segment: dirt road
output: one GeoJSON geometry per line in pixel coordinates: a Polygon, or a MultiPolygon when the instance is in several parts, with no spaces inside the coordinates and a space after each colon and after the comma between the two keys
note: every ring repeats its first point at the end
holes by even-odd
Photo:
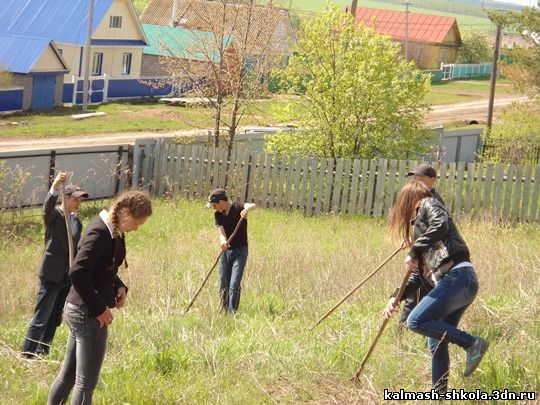
{"type": "MultiPolygon", "coordinates": [[[[0,151],[31,150],[45,148],[56,148],[97,145],[107,145],[123,143],[129,144],[138,139],[161,137],[190,136],[197,134],[206,134],[207,129],[161,132],[135,132],[73,136],[58,138],[40,138],[0,139],[0,151]]],[[[432,106],[432,110],[424,122],[431,126],[451,122],[461,122],[465,125],[473,121],[480,123],[485,123],[487,115],[488,100],[446,105],[432,106]]],[[[520,102],[527,101],[526,96],[496,99],[494,109],[496,117],[507,106],[513,102],[520,102]]]]}

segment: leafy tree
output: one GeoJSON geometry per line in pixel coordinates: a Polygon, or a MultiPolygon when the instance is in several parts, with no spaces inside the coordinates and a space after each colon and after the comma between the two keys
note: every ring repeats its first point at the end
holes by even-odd
{"type": "Polygon", "coordinates": [[[540,8],[525,7],[521,12],[503,11],[490,12],[489,16],[492,21],[506,28],[512,28],[518,30],[523,35],[531,38],[534,45],[529,49],[521,48],[514,49],[507,54],[512,60],[513,64],[503,64],[503,72],[509,77],[516,88],[537,96],[540,92],[540,8]]]}
{"type": "Polygon", "coordinates": [[[420,129],[423,116],[428,108],[421,103],[429,88],[429,77],[421,75],[412,63],[407,64],[400,55],[400,48],[386,37],[376,35],[360,25],[356,26],[350,14],[344,13],[337,7],[329,7],[326,12],[302,26],[297,47],[286,69],[280,72],[282,83],[289,85],[289,92],[300,97],[302,103],[291,103],[290,107],[304,131],[294,134],[277,134],[268,138],[267,149],[281,153],[348,158],[385,156],[395,158],[405,157],[409,153],[418,153],[424,149],[427,134],[420,129]]]}
{"type": "Polygon", "coordinates": [[[460,49],[459,56],[459,63],[473,63],[487,62],[491,61],[493,57],[493,53],[485,32],[477,29],[470,29],[462,31],[462,40],[463,44],[460,49]]]}
{"type": "Polygon", "coordinates": [[[493,127],[489,137],[488,147],[484,154],[484,160],[512,164],[518,164],[535,163],[540,146],[540,98],[534,101],[529,103],[514,104],[507,110],[503,114],[501,118],[502,123],[493,127]]]}

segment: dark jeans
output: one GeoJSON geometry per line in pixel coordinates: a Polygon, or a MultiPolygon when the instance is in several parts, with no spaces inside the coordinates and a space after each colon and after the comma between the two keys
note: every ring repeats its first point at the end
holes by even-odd
{"type": "Polygon", "coordinates": [[[35,308],[34,315],[31,321],[24,341],[21,350],[28,353],[48,354],[50,346],[55,334],[57,327],[61,324],[63,307],[70,288],[69,280],[66,276],[64,280],[58,283],[45,280],[40,277],[40,283],[37,303],[35,308]]]}
{"type": "Polygon", "coordinates": [[[451,270],[429,294],[423,298],[409,316],[406,324],[412,331],[428,337],[428,345],[432,354],[432,382],[433,388],[441,392],[446,391],[450,364],[448,350],[448,343],[453,343],[465,349],[469,348],[476,341],[473,336],[457,328],[458,323],[467,307],[473,302],[478,290],[478,282],[476,274],[472,267],[464,267],[451,270]]]}
{"type": "Polygon", "coordinates": [[[241,289],[241,282],[248,255],[248,247],[237,247],[239,248],[229,249],[224,252],[221,258],[220,269],[220,295],[222,308],[229,312],[236,312],[239,306],[241,289]]]}
{"type": "Polygon", "coordinates": [[[100,329],[98,320],[89,314],[87,307],[66,303],[65,310],[65,319],[71,331],[67,343],[65,357],[58,375],[54,381],[48,397],[48,405],[57,405],[66,403],[71,390],[74,387],[71,405],[80,404],[91,404],[93,392],[97,384],[106,349],[107,327],[100,329]]]}

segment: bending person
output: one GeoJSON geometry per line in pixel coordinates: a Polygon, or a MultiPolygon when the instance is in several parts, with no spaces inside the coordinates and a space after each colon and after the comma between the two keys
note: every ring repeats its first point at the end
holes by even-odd
{"type": "Polygon", "coordinates": [[[79,250],[69,271],[72,286],[66,300],[65,317],[70,330],[65,356],[61,369],[51,388],[48,399],[48,405],[56,405],[66,403],[73,386],[75,390],[70,404],[91,404],[93,392],[97,384],[105,353],[108,327],[113,321],[112,308],[121,308],[124,304],[127,293],[127,288],[117,275],[118,269],[125,259],[126,251],[123,233],[135,230],[146,221],[152,212],[151,203],[146,194],[138,191],[129,191],[119,196],[108,213],[105,209],[88,227],[79,245],[79,250]]]}
{"type": "MultiPolygon", "coordinates": [[[[413,171],[408,172],[406,176],[413,177],[413,179],[421,182],[430,190],[432,197],[437,198],[443,206],[445,205],[444,201],[434,188],[437,178],[437,171],[428,163],[422,163],[415,167],[413,171]]],[[[432,287],[428,284],[422,283],[416,291],[410,291],[408,294],[404,295],[404,303],[403,308],[400,314],[399,321],[399,326],[406,326],[408,316],[423,297],[428,294],[432,287]]],[[[410,247],[410,242],[404,240],[403,245],[405,247],[410,247]]]]}
{"type": "MultiPolygon", "coordinates": [[[[432,388],[442,394],[447,390],[450,363],[448,349],[448,344],[453,343],[463,348],[466,352],[465,376],[469,375],[476,369],[488,347],[488,342],[482,338],[458,329],[458,324],[464,312],[473,301],[478,291],[478,280],[473,266],[470,262],[469,250],[443,205],[437,199],[432,197],[429,189],[420,181],[414,181],[404,186],[391,213],[389,228],[391,233],[413,241],[405,263],[406,269],[413,271],[406,288],[406,292],[416,291],[424,282],[430,284],[433,288],[419,303],[408,317],[407,325],[412,331],[428,337],[428,342],[432,357],[432,388]]],[[[398,308],[399,304],[392,297],[385,310],[385,316],[390,317],[398,308]]]]}
{"type": "Polygon", "coordinates": [[[249,211],[254,210],[257,204],[251,203],[240,203],[242,202],[229,203],[224,189],[215,189],[209,196],[207,205],[215,210],[214,216],[215,220],[215,224],[218,229],[221,248],[223,251],[220,264],[220,295],[222,308],[231,313],[235,313],[238,309],[240,301],[241,289],[241,282],[248,255],[247,215],[249,211]],[[234,238],[228,244],[227,242],[242,217],[244,218],[234,238]]]}

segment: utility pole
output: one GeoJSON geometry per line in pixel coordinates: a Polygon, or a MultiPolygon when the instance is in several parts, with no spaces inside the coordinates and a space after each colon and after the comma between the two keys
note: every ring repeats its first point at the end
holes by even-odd
{"type": "Polygon", "coordinates": [[[356,15],[357,5],[358,0],[352,0],[351,11],[351,15],[352,13],[353,19],[356,15]]]}
{"type": "Polygon", "coordinates": [[[502,24],[497,24],[496,38],[495,43],[493,57],[493,66],[490,84],[490,91],[488,109],[487,126],[487,130],[486,141],[489,136],[491,131],[492,126],[493,114],[495,92],[497,73],[497,66],[499,55],[500,42],[501,38],[502,30],[502,24]]]}
{"type": "Polygon", "coordinates": [[[409,62],[408,51],[408,43],[409,31],[408,27],[409,7],[411,4],[408,0],[406,0],[405,5],[406,9],[405,14],[405,38],[404,42],[405,52],[405,59],[407,63],[409,62]]]}
{"type": "MultiPolygon", "coordinates": [[[[93,18],[94,0],[89,0],[88,26],[88,29],[86,43],[86,56],[83,87],[83,102],[82,111],[87,113],[87,105],[89,97],[89,74],[90,66],[91,46],[92,26],[93,18]]],[[[77,83],[74,84],[77,86],[77,83]]]]}

